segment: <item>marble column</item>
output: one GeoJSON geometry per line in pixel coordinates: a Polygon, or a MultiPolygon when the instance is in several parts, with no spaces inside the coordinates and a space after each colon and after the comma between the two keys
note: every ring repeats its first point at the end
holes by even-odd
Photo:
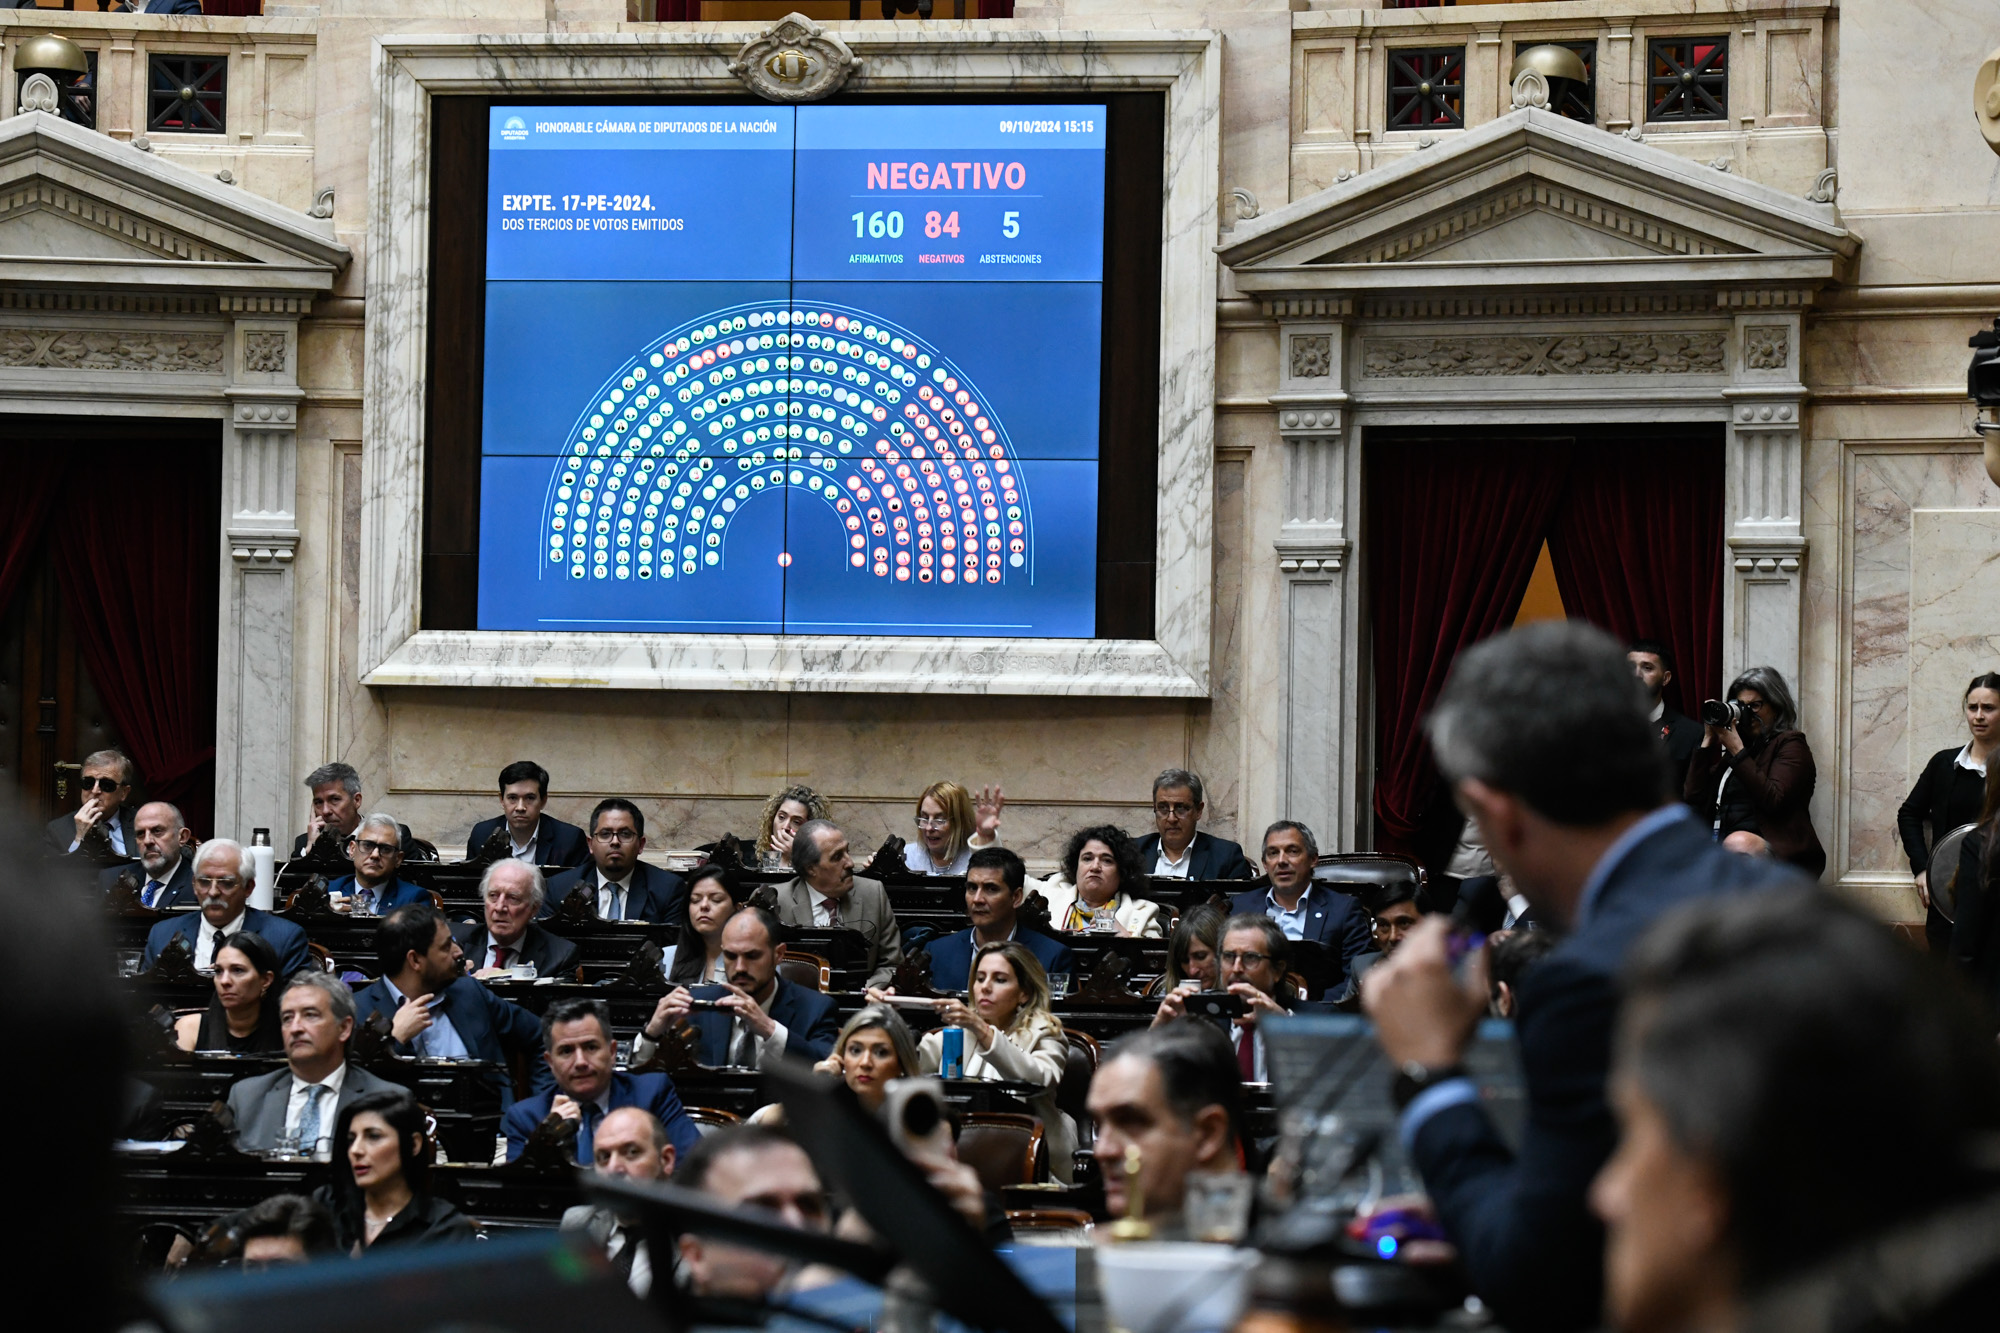
{"type": "Polygon", "coordinates": [[[1749,666],[1775,666],[1796,691],[1798,683],[1806,542],[1802,529],[1804,389],[1798,374],[1800,316],[1797,309],[1753,309],[1736,312],[1732,332],[1731,384],[1724,394],[1728,409],[1726,469],[1727,516],[1723,662],[1725,682],[1749,666]]]}
{"type": "Polygon", "coordinates": [[[232,370],[223,457],[224,521],[218,683],[216,833],[248,842],[254,827],[269,827],[274,846],[289,848],[293,718],[294,558],[298,545],[296,439],[302,393],[297,383],[298,310],[273,309],[273,301],[243,301],[234,311],[232,370]]]}
{"type": "MultiPolygon", "coordinates": [[[[1282,587],[1280,738],[1277,779],[1280,812],[1313,828],[1324,851],[1358,847],[1359,674],[1350,659],[1359,648],[1359,588],[1351,561],[1350,506],[1359,501],[1358,455],[1346,437],[1343,326],[1339,321],[1307,320],[1281,323],[1280,390],[1271,397],[1284,453],[1285,503],[1283,520],[1274,545],[1282,587]]],[[[1306,314],[1351,313],[1344,306],[1315,301],[1298,303],[1306,314]]]]}

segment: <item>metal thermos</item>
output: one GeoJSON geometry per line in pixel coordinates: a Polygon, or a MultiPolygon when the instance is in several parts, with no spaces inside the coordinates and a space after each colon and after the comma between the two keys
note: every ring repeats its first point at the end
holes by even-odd
{"type": "Polygon", "coordinates": [[[248,905],[262,911],[274,911],[275,851],[271,844],[269,828],[255,828],[253,833],[251,845],[249,849],[254,868],[254,880],[248,905]]]}

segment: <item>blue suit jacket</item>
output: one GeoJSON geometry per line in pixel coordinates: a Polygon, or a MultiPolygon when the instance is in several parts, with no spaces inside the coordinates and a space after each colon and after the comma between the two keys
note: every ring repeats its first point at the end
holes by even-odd
{"type": "MultiPolygon", "coordinates": [[[[1341,963],[1341,975],[1328,984],[1327,994],[1336,994],[1346,980],[1348,968],[1354,958],[1372,948],[1371,922],[1366,911],[1355,897],[1314,882],[1309,886],[1304,902],[1306,907],[1304,938],[1318,942],[1337,954],[1341,963]]],[[[1232,914],[1267,915],[1274,901],[1269,886],[1238,894],[1232,901],[1232,914]]]]}
{"type": "MultiPolygon", "coordinates": [[[[165,890],[153,905],[158,910],[193,906],[198,903],[192,887],[192,857],[184,852],[166,883],[165,890]]],[[[136,861],[108,867],[100,873],[99,887],[108,893],[120,875],[129,870],[139,876],[141,898],[149,877],[143,866],[136,861]]]]}
{"type": "MultiPolygon", "coordinates": [[[[543,814],[536,831],[536,862],[540,866],[580,867],[590,858],[584,829],[543,814]]],[[[493,817],[476,823],[470,833],[467,846],[467,860],[473,859],[479,855],[487,840],[504,822],[504,817],[493,817]]]]}
{"type": "MultiPolygon", "coordinates": [[[[932,940],[928,947],[931,959],[933,989],[941,991],[962,992],[967,989],[974,949],[973,930],[969,929],[932,940]]],[[[1043,966],[1045,974],[1074,972],[1073,956],[1068,946],[1060,941],[1025,927],[1017,928],[1017,940],[1029,949],[1043,966]]]]}
{"type": "MultiPolygon", "coordinates": [[[[787,1028],[787,1054],[816,1062],[830,1054],[840,1029],[837,1006],[832,997],[805,988],[780,977],[776,979],[777,993],[769,1010],[773,1019],[787,1028]]],[[[706,1066],[721,1066],[726,1063],[732,1020],[727,1013],[709,1011],[689,1014],[688,1021],[696,1030],[699,1043],[698,1059],[706,1066]]],[[[723,986],[709,985],[690,988],[695,998],[716,999],[729,992],[723,986]]]]}
{"type": "Polygon", "coordinates": [[[204,12],[199,0],[148,0],[140,12],[152,14],[199,15],[204,12]]]}
{"type": "Polygon", "coordinates": [[[1420,1124],[1412,1156],[1477,1293],[1510,1328],[1554,1331],[1594,1328],[1601,1315],[1603,1232],[1586,1205],[1587,1189],[1615,1146],[1617,1132],[1605,1091],[1616,1013],[1616,975],[1630,946],[1661,916],[1702,897],[1808,882],[1799,872],[1778,862],[1724,852],[1692,818],[1682,818],[1642,840],[1614,867],[1578,929],[1524,978],[1517,1001],[1516,1024],[1528,1104],[1519,1157],[1509,1150],[1482,1107],[1471,1101],[1445,1107],[1420,1124]]]}
{"type": "MultiPolygon", "coordinates": [[[[660,1119],[679,1158],[685,1158],[700,1139],[699,1130],[686,1111],[669,1076],[663,1073],[634,1074],[615,1072],[608,1097],[608,1111],[637,1106],[651,1111],[660,1119]]],[[[552,1086],[512,1105],[503,1116],[502,1131],[507,1141],[507,1158],[511,1161],[519,1157],[534,1129],[548,1116],[558,1089],[552,1086]]],[[[579,1127],[576,1143],[579,1165],[592,1165],[593,1126],[587,1121],[579,1127]]]]}
{"type": "MultiPolygon", "coordinates": [[[[635,868],[625,905],[625,917],[657,924],[685,925],[686,891],[679,875],[641,861],[635,868]]],[[[595,863],[587,864],[554,876],[548,881],[542,917],[552,916],[561,901],[580,884],[595,892],[601,881],[595,863]]]]}
{"type": "MultiPolygon", "coordinates": [[[[414,903],[430,901],[428,892],[420,886],[407,882],[395,877],[385,886],[379,887],[376,908],[376,915],[386,915],[397,908],[414,903]]],[[[350,874],[328,883],[328,893],[337,896],[352,896],[357,887],[356,877],[350,874]]]]}
{"type": "MultiPolygon", "coordinates": [[[[242,929],[259,935],[278,952],[282,977],[287,977],[307,967],[311,960],[305,931],[293,923],[255,908],[247,908],[242,929]]],[[[198,911],[156,923],[149,932],[141,966],[142,970],[150,970],[173,937],[184,937],[191,951],[196,946],[201,916],[198,911]]]]}
{"type": "MultiPolygon", "coordinates": [[[[1217,838],[1197,830],[1190,849],[1189,879],[1200,881],[1243,879],[1255,879],[1259,872],[1251,865],[1239,843],[1217,838]]],[[[1142,872],[1150,874],[1158,858],[1161,840],[1159,833],[1152,833],[1136,840],[1142,872]]]]}
{"type": "MultiPolygon", "coordinates": [[[[469,976],[459,976],[443,989],[442,1012],[450,1021],[471,1058],[493,1062],[504,1071],[509,1049],[526,1052],[537,1090],[552,1085],[554,1077],[547,1071],[546,1062],[536,1058],[542,1050],[541,1021],[527,1009],[494,995],[487,987],[469,976]]],[[[400,1005],[386,980],[380,978],[354,992],[358,1024],[366,1024],[372,1014],[379,1012],[391,1023],[400,1005]]],[[[513,1087],[511,1077],[500,1077],[503,1106],[513,1104],[513,1087]]],[[[403,1055],[414,1055],[414,1044],[396,1043],[396,1050],[403,1055]]]]}

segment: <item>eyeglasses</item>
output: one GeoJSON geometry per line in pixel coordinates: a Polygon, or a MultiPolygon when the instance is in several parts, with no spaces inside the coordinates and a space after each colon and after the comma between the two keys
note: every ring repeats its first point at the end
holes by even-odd
{"type": "Polygon", "coordinates": [[[1256,952],[1234,951],[1226,951],[1217,955],[1225,966],[1241,966],[1247,968],[1254,968],[1270,961],[1270,955],[1256,952]]]}
{"type": "Polygon", "coordinates": [[[365,855],[373,854],[390,855],[399,853],[401,849],[398,845],[365,839],[355,838],[351,840],[350,845],[365,855]]]}
{"type": "Polygon", "coordinates": [[[112,778],[85,776],[79,779],[80,789],[86,791],[110,792],[118,790],[126,785],[124,782],[112,778]]]}
{"type": "Polygon", "coordinates": [[[950,824],[949,816],[932,816],[918,815],[915,820],[916,826],[920,828],[947,828],[950,824]]]}
{"type": "Polygon", "coordinates": [[[193,879],[193,883],[197,889],[212,888],[233,889],[239,886],[242,882],[240,878],[235,876],[213,877],[198,876],[193,879]]]}
{"type": "Polygon", "coordinates": [[[591,834],[593,839],[614,843],[639,840],[642,836],[638,831],[630,829],[615,829],[599,830],[591,834]]]}
{"type": "Polygon", "coordinates": [[[1176,803],[1172,804],[1162,803],[1154,805],[1154,812],[1157,816],[1164,817],[1178,818],[1185,817],[1193,813],[1196,807],[1188,804],[1176,803]]]}

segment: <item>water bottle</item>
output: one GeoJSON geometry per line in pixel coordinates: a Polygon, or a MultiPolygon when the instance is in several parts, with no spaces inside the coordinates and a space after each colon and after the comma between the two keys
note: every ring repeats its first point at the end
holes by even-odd
{"type": "Polygon", "coordinates": [[[940,1075],[946,1079],[959,1079],[964,1077],[963,1069],[964,1029],[956,1027],[946,1027],[941,1030],[941,1048],[940,1075]]]}
{"type": "Polygon", "coordinates": [[[269,828],[253,829],[252,841],[249,849],[254,869],[254,880],[248,906],[267,912],[274,910],[275,851],[271,844],[269,828]]]}

